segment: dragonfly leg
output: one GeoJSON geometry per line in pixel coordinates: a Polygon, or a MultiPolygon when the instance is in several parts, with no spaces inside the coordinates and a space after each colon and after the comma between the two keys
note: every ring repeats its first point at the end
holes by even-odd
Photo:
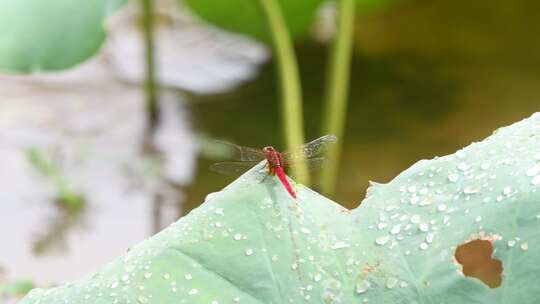
{"type": "Polygon", "coordinates": [[[267,174],[264,174],[264,176],[261,180],[260,182],[265,182],[269,178],[276,175],[276,171],[274,167],[267,163],[265,167],[266,171],[267,169],[267,174]]]}
{"type": "Polygon", "coordinates": [[[276,171],[274,167],[269,164],[267,164],[268,174],[268,175],[273,176],[276,174],[276,171]]]}

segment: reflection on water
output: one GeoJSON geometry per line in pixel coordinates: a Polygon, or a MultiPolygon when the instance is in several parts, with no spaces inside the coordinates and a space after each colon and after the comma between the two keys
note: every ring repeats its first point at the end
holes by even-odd
{"type": "Polygon", "coordinates": [[[74,70],[57,75],[24,78],[16,76],[2,76],[0,106],[0,165],[3,169],[0,173],[0,238],[2,245],[0,264],[5,270],[8,279],[30,278],[41,285],[54,283],[76,278],[98,267],[177,218],[182,197],[179,187],[190,182],[196,147],[184,110],[175,94],[165,92],[162,97],[164,114],[155,138],[155,145],[159,152],[159,159],[141,152],[145,123],[143,98],[138,87],[123,84],[116,80],[107,69],[102,58],[98,58],[74,70]],[[153,217],[153,202],[156,195],[160,196],[160,219],[153,217]]]}
{"type": "Polygon", "coordinates": [[[43,255],[51,252],[53,249],[58,248],[65,250],[67,249],[66,244],[66,235],[75,225],[84,225],[84,219],[83,217],[85,204],[82,204],[75,208],[68,208],[62,202],[55,201],[54,206],[55,204],[57,215],[48,220],[48,224],[47,225],[40,234],[33,245],[33,251],[35,255],[43,255]]]}
{"type": "Polygon", "coordinates": [[[49,252],[51,248],[60,247],[64,248],[65,244],[65,236],[69,229],[81,221],[83,212],[87,204],[83,195],[75,192],[67,179],[63,176],[61,168],[53,159],[49,157],[42,151],[38,149],[29,149],[27,154],[30,162],[36,170],[49,179],[56,189],[56,195],[54,202],[58,215],[51,219],[47,229],[46,228],[36,241],[32,249],[37,256],[49,252]]]}
{"type": "MultiPolygon", "coordinates": [[[[240,35],[233,34],[204,24],[186,11],[178,8],[179,1],[173,0],[156,0],[158,23],[155,33],[156,55],[156,68],[158,81],[163,87],[176,88],[202,94],[224,91],[254,77],[257,73],[260,64],[269,57],[267,48],[240,35]]],[[[144,78],[144,51],[139,25],[140,20],[138,3],[130,3],[108,22],[112,31],[108,38],[109,47],[106,51],[109,57],[111,66],[123,80],[134,83],[141,83],[144,78]]]]}

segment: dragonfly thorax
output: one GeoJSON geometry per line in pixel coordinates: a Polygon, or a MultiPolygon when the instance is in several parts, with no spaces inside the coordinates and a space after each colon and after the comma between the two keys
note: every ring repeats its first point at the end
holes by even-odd
{"type": "Polygon", "coordinates": [[[263,148],[263,152],[265,153],[265,156],[270,166],[274,168],[277,167],[283,167],[283,163],[281,154],[275,150],[276,149],[271,146],[267,146],[263,148]]]}

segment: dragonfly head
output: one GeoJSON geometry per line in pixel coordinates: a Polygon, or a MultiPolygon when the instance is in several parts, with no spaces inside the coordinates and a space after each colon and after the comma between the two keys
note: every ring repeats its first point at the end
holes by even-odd
{"type": "Polygon", "coordinates": [[[271,146],[267,146],[262,149],[263,151],[264,152],[269,164],[274,167],[281,164],[280,157],[279,153],[271,146]]]}
{"type": "Polygon", "coordinates": [[[277,151],[271,146],[267,146],[262,149],[264,153],[269,154],[271,154],[277,151]]]}

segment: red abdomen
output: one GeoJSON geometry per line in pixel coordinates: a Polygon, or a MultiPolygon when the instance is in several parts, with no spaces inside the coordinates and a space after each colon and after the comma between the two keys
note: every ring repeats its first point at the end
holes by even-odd
{"type": "Polygon", "coordinates": [[[295,199],[296,199],[296,194],[292,188],[286,177],[283,167],[279,166],[274,168],[275,172],[279,179],[282,184],[290,195],[295,199]]]}

